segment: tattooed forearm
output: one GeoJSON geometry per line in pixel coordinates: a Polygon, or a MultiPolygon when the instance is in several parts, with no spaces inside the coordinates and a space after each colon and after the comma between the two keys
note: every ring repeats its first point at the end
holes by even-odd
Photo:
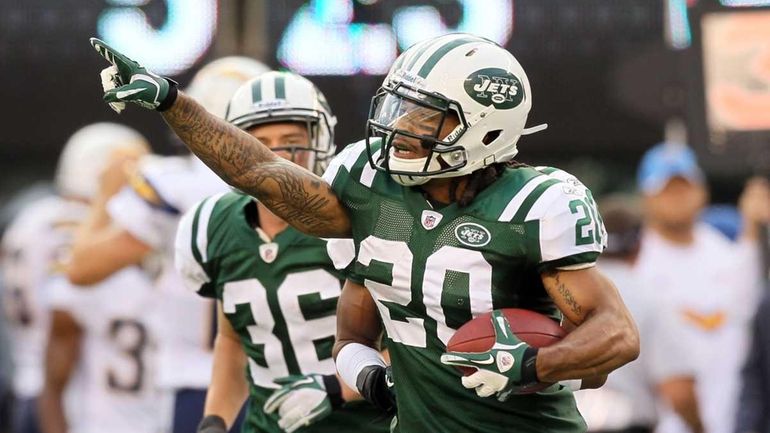
{"type": "Polygon", "coordinates": [[[561,281],[558,272],[553,277],[555,280],[556,287],[558,292],[561,296],[563,300],[569,307],[572,312],[576,315],[582,317],[582,308],[579,303],[575,300],[570,291],[565,284],[561,281]]]}
{"type": "Polygon", "coordinates": [[[303,232],[317,236],[332,237],[347,236],[350,230],[350,223],[344,208],[328,184],[310,171],[278,157],[255,138],[207,112],[192,99],[180,93],[179,97],[172,108],[163,113],[163,117],[180,138],[203,162],[228,183],[258,199],[275,213],[303,232]]]}
{"type": "Polygon", "coordinates": [[[550,382],[567,379],[582,379],[604,375],[635,358],[639,351],[638,332],[614,285],[595,268],[591,267],[582,270],[566,271],[555,270],[542,275],[542,280],[546,290],[567,318],[577,326],[563,339],[557,343],[540,349],[536,362],[538,377],[541,381],[550,382]]]}

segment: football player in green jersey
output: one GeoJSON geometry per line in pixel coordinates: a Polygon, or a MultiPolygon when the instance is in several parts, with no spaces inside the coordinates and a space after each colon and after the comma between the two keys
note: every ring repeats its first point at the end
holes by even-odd
{"type": "MultiPolygon", "coordinates": [[[[243,432],[292,432],[299,429],[309,432],[387,431],[388,423],[375,408],[338,380],[332,356],[336,304],[342,288],[341,278],[327,252],[326,241],[300,233],[250,196],[237,192],[230,192],[209,197],[191,209],[181,220],[176,239],[176,265],[187,284],[202,296],[218,299],[218,333],[215,345],[212,379],[199,432],[209,433],[227,432],[248,394],[250,398],[243,432]]],[[[310,81],[292,73],[268,72],[244,84],[233,96],[226,115],[228,121],[257,138],[278,155],[321,173],[334,152],[333,129],[336,121],[322,94],[310,81]]],[[[343,268],[354,257],[353,244],[348,240],[332,240],[350,247],[335,250],[343,268]]]]}
{"type": "Polygon", "coordinates": [[[418,43],[399,56],[372,103],[365,142],[347,147],[330,165],[323,178],[274,156],[264,144],[208,115],[169,80],[157,76],[98,40],[91,43],[114,66],[102,74],[106,77],[105,102],[131,102],[161,111],[165,120],[193,152],[229,183],[247,192],[299,230],[319,236],[354,238],[356,256],[338,304],[336,362],[341,378],[370,401],[387,408],[392,405],[383,362],[375,348],[383,327],[391,357],[400,432],[460,431],[577,432],[586,430],[569,389],[559,381],[570,381],[570,388],[600,384],[604,375],[637,357],[639,349],[637,330],[614,285],[593,266],[607,238],[590,192],[576,179],[561,170],[514,165],[519,137],[543,128],[524,128],[533,99],[527,76],[513,55],[491,41],[468,34],[449,34],[418,43]],[[492,314],[497,343],[485,353],[446,353],[446,343],[456,328],[480,313],[509,306],[547,313],[574,326],[574,330],[560,342],[537,350],[513,336],[505,317],[492,314]],[[518,392],[537,382],[556,384],[535,395],[522,395],[518,392]],[[455,366],[472,366],[478,371],[462,378],[455,366]]]}

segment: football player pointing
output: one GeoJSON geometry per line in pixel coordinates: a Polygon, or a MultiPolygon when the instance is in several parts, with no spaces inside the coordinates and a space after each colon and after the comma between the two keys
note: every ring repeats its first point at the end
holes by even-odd
{"type": "Polygon", "coordinates": [[[323,179],[298,166],[277,158],[258,140],[210,116],[168,80],[154,75],[95,39],[91,43],[113,64],[112,81],[117,88],[105,91],[106,102],[132,102],[162,111],[167,122],[193,151],[227,182],[249,193],[299,230],[325,237],[353,237],[357,255],[339,302],[336,360],[341,378],[372,402],[388,405],[384,365],[374,347],[383,324],[392,361],[400,432],[484,431],[573,432],[585,430],[569,390],[558,384],[534,395],[516,395],[519,389],[535,382],[554,383],[565,380],[594,380],[637,357],[639,348],[637,331],[614,286],[593,265],[607,237],[590,193],[578,180],[561,170],[512,165],[519,136],[538,130],[524,128],[532,98],[527,77],[515,58],[501,46],[468,34],[451,34],[423,41],[399,56],[372,103],[366,141],[349,146],[331,163],[323,179]],[[559,343],[537,350],[515,338],[504,318],[493,315],[498,344],[484,354],[444,353],[446,343],[456,328],[480,313],[506,307],[520,307],[567,319],[577,327],[559,343]],[[460,380],[456,365],[476,367],[477,372],[460,380]],[[507,359],[507,363],[485,362],[495,357],[507,359]]]}

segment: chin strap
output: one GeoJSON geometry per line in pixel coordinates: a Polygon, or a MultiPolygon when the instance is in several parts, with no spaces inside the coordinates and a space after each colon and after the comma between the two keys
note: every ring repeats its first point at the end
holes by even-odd
{"type": "Polygon", "coordinates": [[[539,125],[523,129],[521,135],[530,135],[544,130],[548,128],[548,124],[541,124],[539,125]]]}

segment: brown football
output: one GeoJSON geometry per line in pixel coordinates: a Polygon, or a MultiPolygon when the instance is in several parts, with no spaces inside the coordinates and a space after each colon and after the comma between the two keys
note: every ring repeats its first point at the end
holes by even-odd
{"type": "MultiPolygon", "coordinates": [[[[507,319],[514,334],[523,341],[532,346],[539,348],[548,346],[561,340],[567,333],[556,321],[542,314],[524,309],[508,308],[501,310],[507,319]]],[[[489,350],[494,343],[495,338],[490,312],[478,316],[460,327],[450,339],[447,345],[447,351],[464,352],[481,352],[489,350]]],[[[551,385],[547,383],[542,383],[517,393],[530,393],[539,391],[551,385]]],[[[477,369],[465,367],[459,367],[465,376],[474,373],[477,369]]]]}

